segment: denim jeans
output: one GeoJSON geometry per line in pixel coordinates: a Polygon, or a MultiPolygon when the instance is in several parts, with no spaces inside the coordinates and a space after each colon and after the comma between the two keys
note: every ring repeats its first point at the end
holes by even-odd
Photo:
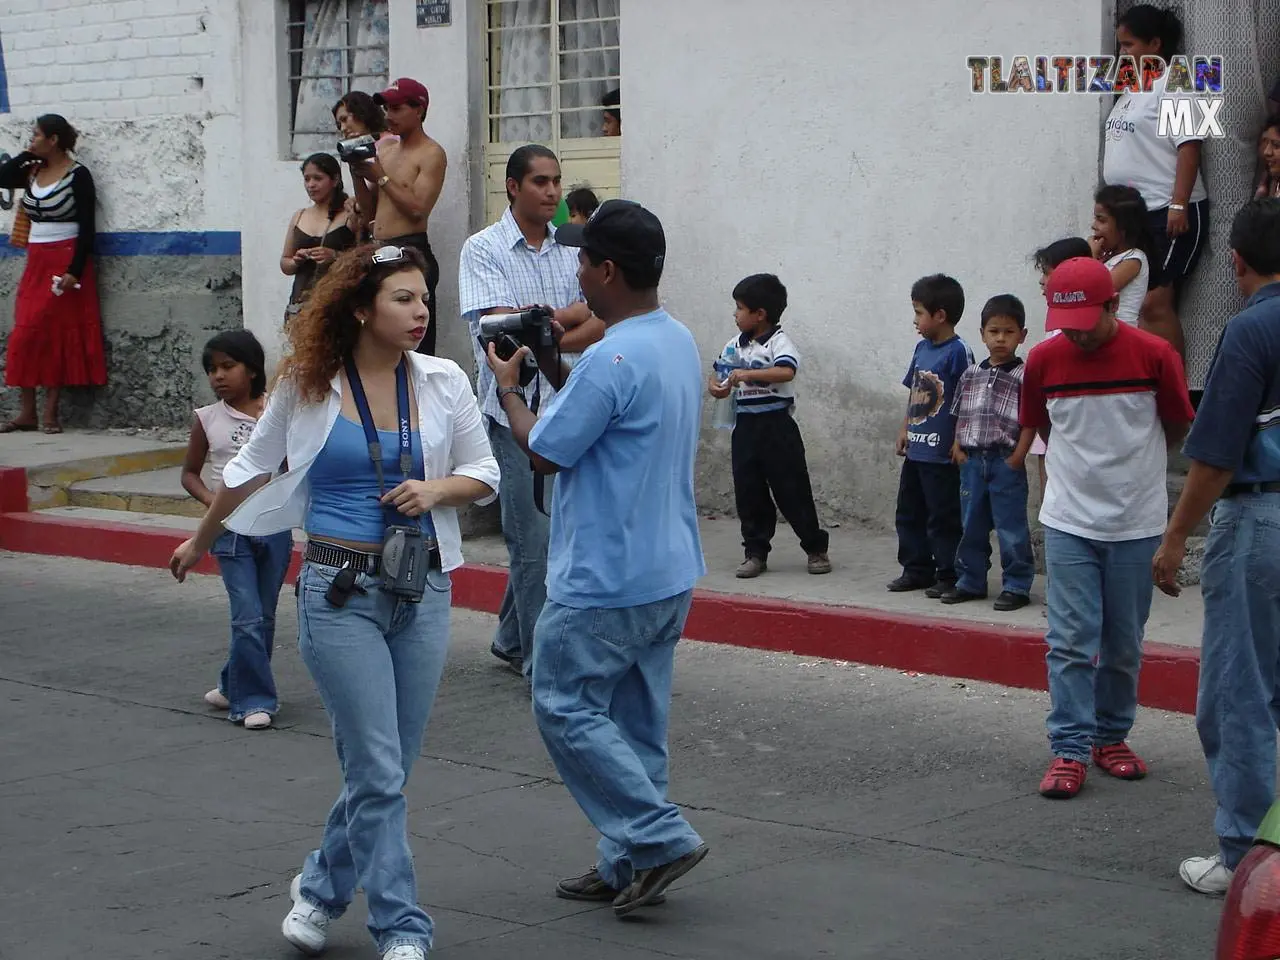
{"type": "MultiPolygon", "coordinates": [[[[549,537],[549,518],[536,508],[534,492],[534,476],[528,455],[517,444],[509,428],[501,425],[491,418],[486,418],[491,446],[500,468],[501,482],[500,504],[502,529],[509,556],[508,580],[500,607],[497,631],[492,645],[494,650],[508,657],[523,658],[525,677],[531,676],[535,628],[546,599],[547,558],[549,537]]],[[[554,479],[548,475],[545,479],[544,507],[550,511],[554,479]]]]}
{"type": "Polygon", "coordinates": [[[291,559],[293,545],[292,534],[285,532],[264,537],[249,537],[226,531],[218,537],[210,551],[217,561],[229,599],[231,622],[228,658],[221,671],[217,689],[230,701],[229,720],[238,721],[255,712],[277,713],[279,705],[271,665],[274,646],[275,618],[278,599],[291,559]]]}
{"type": "Polygon", "coordinates": [[[399,944],[415,944],[430,952],[433,923],[419,905],[413,861],[407,834],[407,802],[403,791],[419,749],[446,659],[449,636],[451,591],[448,575],[432,570],[422,602],[410,604],[381,590],[378,579],[363,574],[356,579],[359,588],[340,609],[331,605],[324,596],[337,569],[306,563],[300,578],[298,605],[300,631],[299,648],[331,720],[335,746],[343,775],[343,787],[329,814],[320,847],[305,858],[300,896],[332,918],[342,915],[360,887],[368,901],[368,928],[381,952],[399,944]]]}
{"type": "Polygon", "coordinates": [[[1143,637],[1153,595],[1151,567],[1160,537],[1114,542],[1087,539],[1046,527],[1048,681],[1052,705],[1047,722],[1051,751],[1058,757],[1089,763],[1092,747],[1116,744],[1126,739],[1135,719],[1143,637]]]}
{"type": "Polygon", "coordinates": [[[667,733],[675,648],[690,610],[692,591],[638,607],[607,609],[574,609],[548,601],[538,622],[533,678],[533,712],[551,758],[568,789],[600,834],[597,869],[606,883],[619,890],[630,884],[636,871],[668,863],[694,850],[703,841],[667,797],[668,777],[667,733]]]}
{"type": "Polygon", "coordinates": [[[898,559],[905,575],[923,581],[938,581],[952,583],[956,580],[955,559],[962,532],[962,521],[959,494],[959,470],[954,464],[917,461],[903,459],[896,511],[896,528],[899,542],[898,559]]]}
{"type": "Polygon", "coordinates": [[[1214,508],[1201,570],[1204,622],[1197,710],[1197,725],[1217,803],[1215,826],[1225,864],[1234,869],[1247,851],[1263,818],[1275,799],[1277,726],[1280,718],[1280,494],[1247,494],[1220,501],[1214,508]]]}
{"type": "Polygon", "coordinates": [[[1026,470],[1014,470],[1006,462],[1008,452],[972,451],[961,468],[961,503],[964,529],[956,560],[957,588],[978,595],[986,592],[991,553],[990,534],[994,527],[999,545],[1003,573],[1002,590],[1024,596],[1029,595],[1035,570],[1027,513],[1028,481],[1026,470]]]}

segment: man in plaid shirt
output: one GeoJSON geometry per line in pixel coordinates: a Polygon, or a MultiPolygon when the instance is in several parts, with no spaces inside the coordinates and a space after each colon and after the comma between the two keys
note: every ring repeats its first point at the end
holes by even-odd
{"type": "Polygon", "coordinates": [[[1024,305],[1014,296],[1005,294],[990,298],[981,314],[981,334],[990,358],[970,367],[961,377],[952,408],[957,420],[952,456],[961,469],[961,500],[964,530],[956,560],[957,584],[941,596],[941,603],[954,604],[986,598],[991,555],[990,534],[994,527],[999,544],[1003,572],[1002,591],[993,604],[996,611],[1013,611],[1029,604],[1034,565],[1027,514],[1028,486],[1025,462],[1035,431],[1020,429],[1019,414],[1024,368],[1016,350],[1026,339],[1024,305]]]}

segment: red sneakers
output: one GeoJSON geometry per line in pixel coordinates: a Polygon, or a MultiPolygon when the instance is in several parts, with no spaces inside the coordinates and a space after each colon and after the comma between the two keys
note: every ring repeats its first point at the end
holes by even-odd
{"type": "Polygon", "coordinates": [[[1042,796],[1053,799],[1067,799],[1075,797],[1080,791],[1086,779],[1087,767],[1083,763],[1056,756],[1040,784],[1039,791],[1042,796]]]}
{"type": "Polygon", "coordinates": [[[1100,747],[1094,747],[1092,752],[1093,762],[1102,770],[1114,777],[1125,780],[1140,780],[1148,773],[1145,763],[1130,748],[1125,742],[1100,747]]]}

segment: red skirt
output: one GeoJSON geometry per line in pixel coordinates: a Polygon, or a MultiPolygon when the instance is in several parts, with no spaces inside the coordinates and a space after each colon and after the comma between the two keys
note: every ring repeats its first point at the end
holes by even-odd
{"type": "Polygon", "coordinates": [[[6,386],[24,388],[105,385],[107,377],[94,259],[87,260],[78,289],[71,289],[58,296],[52,293],[52,279],[65,273],[72,260],[76,241],[70,239],[49,243],[30,243],[27,248],[27,263],[16,294],[15,325],[8,339],[5,378],[6,386]]]}

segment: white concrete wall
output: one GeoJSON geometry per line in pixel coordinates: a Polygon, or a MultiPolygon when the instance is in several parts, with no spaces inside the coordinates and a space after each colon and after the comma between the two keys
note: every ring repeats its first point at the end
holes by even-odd
{"type": "MultiPolygon", "coordinates": [[[[1028,5],[1011,0],[982,4],[905,0],[884,6],[828,0],[804,0],[803,16],[765,0],[627,0],[622,7],[622,66],[624,98],[623,193],[651,207],[665,223],[669,247],[663,291],[669,309],[693,328],[708,364],[733,331],[731,289],[751,272],[777,272],[789,289],[790,305],[783,321],[802,352],[798,408],[821,512],[891,523],[898,465],[892,446],[908,397],[900,383],[915,343],[909,289],[924,274],[946,272],[962,281],[968,302],[958,332],[979,351],[978,316],[985,299],[1010,291],[1027,303],[1032,327],[1043,329],[1043,308],[1028,254],[1044,243],[1088,228],[1096,175],[1099,112],[1096,98],[1080,96],[972,96],[965,62],[967,55],[1083,53],[1100,49],[1103,16],[1097,0],[1028,5]]],[[[728,435],[708,429],[700,461],[700,495],[708,506],[731,505],[728,435]]]]}
{"type": "MultiPolygon", "coordinates": [[[[297,160],[283,160],[287,93],[284,34],[284,6],[271,0],[241,0],[241,35],[244,89],[242,118],[244,161],[241,172],[246,215],[242,229],[245,323],[278,359],[282,349],[281,324],[292,280],[279,272],[278,260],[291,214],[307,202],[297,160]]],[[[418,30],[413,0],[390,0],[390,77],[410,76],[427,85],[431,98],[426,131],[441,143],[450,159],[444,189],[429,223],[429,237],[444,274],[439,289],[438,351],[465,362],[471,353],[457,316],[457,258],[470,221],[469,116],[468,2],[455,0],[452,26],[418,30]]]]}
{"type": "Polygon", "coordinates": [[[0,116],[0,151],[14,153],[26,145],[33,118],[48,111],[63,114],[80,130],[79,154],[95,175],[100,197],[100,232],[239,230],[238,26],[235,0],[5,0],[0,6],[0,40],[3,44],[12,113],[0,116]]]}

